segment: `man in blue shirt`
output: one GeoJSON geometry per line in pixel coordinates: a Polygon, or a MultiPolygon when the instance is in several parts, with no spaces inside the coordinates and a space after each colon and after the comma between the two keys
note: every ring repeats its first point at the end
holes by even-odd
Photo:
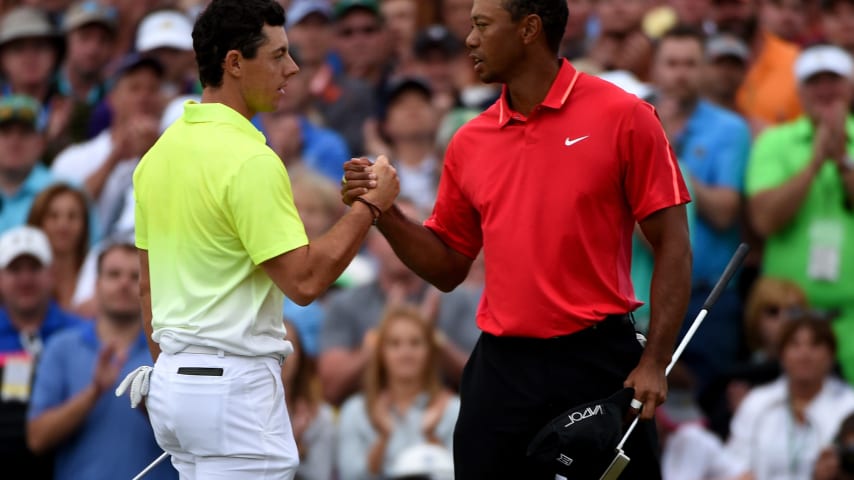
{"type": "Polygon", "coordinates": [[[53,176],[39,161],[44,151],[44,139],[39,125],[38,118],[41,107],[34,99],[20,95],[7,95],[0,98],[0,233],[24,224],[34,199],[41,191],[54,182],[53,176]]]}
{"type": "MultiPolygon", "coordinates": [[[[653,79],[657,92],[654,102],[678,159],[690,179],[697,216],[691,234],[692,250],[696,252],[693,265],[691,302],[689,306],[689,320],[698,312],[741,240],[742,200],[744,175],[750,147],[750,131],[747,122],[735,113],[714,105],[700,96],[700,87],[704,57],[704,38],[694,30],[678,27],[662,35],[658,45],[653,66],[653,79]]],[[[700,332],[700,341],[690,343],[682,359],[698,377],[701,386],[725,370],[742,352],[743,339],[741,316],[742,306],[736,287],[737,282],[733,281],[710,312],[700,332]]],[[[687,320],[683,326],[683,335],[691,322],[687,320]]]]}
{"type": "Polygon", "coordinates": [[[36,479],[51,478],[52,460],[49,456],[35,457],[27,448],[25,440],[26,410],[29,402],[34,367],[44,344],[52,335],[64,329],[79,324],[82,320],[63,311],[51,299],[53,280],[50,271],[52,257],[49,242],[45,234],[33,227],[21,226],[0,235],[0,350],[0,432],[0,463],[6,471],[28,472],[27,478],[36,479]]]}
{"type": "MultiPolygon", "coordinates": [[[[157,444],[150,424],[144,413],[127,407],[126,398],[118,398],[113,394],[119,375],[123,377],[141,365],[152,365],[142,327],[140,298],[138,293],[139,269],[138,253],[132,244],[117,243],[106,248],[99,256],[96,291],[97,315],[94,321],[58,334],[48,343],[38,364],[31,405],[28,414],[28,445],[35,452],[56,451],[55,479],[119,479],[132,478],[162,453],[157,444]]],[[[147,475],[146,479],[178,479],[177,473],[168,462],[163,462],[147,475]]]]}

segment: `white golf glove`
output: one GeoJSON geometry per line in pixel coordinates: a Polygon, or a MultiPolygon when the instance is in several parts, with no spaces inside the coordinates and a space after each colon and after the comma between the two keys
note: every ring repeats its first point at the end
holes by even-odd
{"type": "Polygon", "coordinates": [[[153,369],[149,366],[140,366],[125,377],[116,390],[115,393],[117,397],[121,396],[130,386],[130,404],[132,408],[136,408],[140,404],[143,399],[149,392],[149,378],[153,369]]]}

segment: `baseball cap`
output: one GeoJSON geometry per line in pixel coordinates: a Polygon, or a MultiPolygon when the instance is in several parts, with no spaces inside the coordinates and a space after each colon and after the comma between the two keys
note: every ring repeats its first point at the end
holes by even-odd
{"type": "Polygon", "coordinates": [[[337,19],[341,18],[351,11],[358,8],[369,11],[371,13],[378,16],[380,15],[379,5],[377,0],[338,0],[335,5],[334,12],[336,20],[337,19]]]}
{"type": "Polygon", "coordinates": [[[750,51],[746,43],[733,35],[721,34],[710,37],[706,43],[706,54],[707,58],[712,60],[727,57],[737,58],[743,62],[748,63],[750,56],[750,51]]]}
{"type": "Polygon", "coordinates": [[[454,469],[452,453],[442,446],[424,443],[409,447],[401,452],[394,460],[388,472],[388,478],[392,480],[415,477],[433,480],[454,480],[454,469]]]}
{"type": "Polygon", "coordinates": [[[138,53],[129,53],[121,58],[111,71],[110,79],[114,83],[127,74],[144,67],[150,68],[155,71],[158,77],[163,77],[165,71],[163,65],[156,58],[138,53]]]}
{"type": "Polygon", "coordinates": [[[52,255],[49,241],[47,237],[40,229],[30,226],[19,226],[4,233],[0,238],[0,269],[5,269],[16,259],[22,256],[27,255],[34,257],[43,265],[49,265],[52,260],[52,255]]]}
{"type": "Polygon", "coordinates": [[[818,45],[806,49],[802,51],[796,60],[795,65],[795,75],[799,83],[803,83],[811,77],[820,73],[833,73],[842,77],[851,78],[854,71],[854,67],[851,56],[844,50],[839,47],[828,45],[818,45]]]}
{"type": "Polygon", "coordinates": [[[541,429],[528,446],[527,456],[567,478],[599,478],[609,466],[616,454],[616,448],[620,441],[623,433],[623,420],[634,394],[633,388],[625,388],[605,399],[601,399],[571,408],[553,419],[541,429]]]}
{"type": "Polygon", "coordinates": [[[328,21],[333,19],[334,14],[332,8],[328,2],[324,0],[296,0],[287,11],[286,16],[287,20],[286,27],[289,28],[300,23],[307,17],[312,14],[320,14],[328,21]]]}
{"type": "Polygon", "coordinates": [[[41,131],[39,119],[41,108],[40,103],[31,97],[22,95],[7,95],[0,98],[0,125],[4,125],[14,123],[21,124],[30,127],[35,131],[41,131]]]}
{"type": "Polygon", "coordinates": [[[148,51],[158,48],[171,48],[188,51],[193,49],[193,40],[192,36],[193,26],[189,18],[182,11],[172,10],[162,10],[151,13],[142,19],[137,31],[135,47],[137,51],[142,52],[148,51]]]}
{"type": "Polygon", "coordinates": [[[463,45],[444,25],[436,24],[429,26],[418,33],[415,38],[414,43],[414,52],[416,57],[423,58],[433,51],[439,51],[447,57],[451,57],[463,49],[463,45]]]}
{"type": "Polygon", "coordinates": [[[118,26],[118,15],[117,10],[113,7],[101,4],[100,2],[93,0],[85,0],[73,4],[68,10],[63,19],[62,27],[64,32],[66,33],[89,24],[97,24],[102,25],[111,31],[115,31],[118,26]]]}
{"type": "Polygon", "coordinates": [[[43,11],[32,7],[22,6],[9,11],[0,21],[0,46],[12,41],[25,38],[42,37],[56,38],[58,34],[43,11]]]}

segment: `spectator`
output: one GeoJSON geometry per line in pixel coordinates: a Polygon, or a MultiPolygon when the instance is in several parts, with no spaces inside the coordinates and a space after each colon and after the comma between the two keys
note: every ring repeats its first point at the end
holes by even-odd
{"type": "Polygon", "coordinates": [[[590,28],[594,10],[594,0],[568,0],[567,4],[571,13],[568,18],[559,53],[561,57],[571,60],[575,60],[585,57],[590,48],[595,35],[590,28]]]}
{"type": "Polygon", "coordinates": [[[337,426],[334,412],[330,405],[323,402],[315,364],[303,347],[300,331],[296,326],[285,320],[287,336],[294,350],[282,364],[282,381],[285,392],[285,398],[295,439],[300,457],[300,464],[296,474],[295,480],[333,480],[334,454],[337,426]]]}
{"type": "MultiPolygon", "coordinates": [[[[103,480],[133,477],[161,453],[146,415],[128,408],[125,398],[117,398],[114,393],[118,380],[139,366],[152,364],[141,322],[141,305],[137,286],[139,279],[139,260],[136,248],[130,244],[120,244],[107,247],[99,257],[97,289],[97,314],[93,322],[58,333],[47,344],[39,361],[28,417],[27,442],[32,451],[39,453],[56,452],[56,480],[71,479],[103,480]]],[[[147,479],[177,479],[178,475],[169,462],[164,462],[146,475],[147,479]]]]}
{"type": "Polygon", "coordinates": [[[36,101],[29,97],[18,95],[0,96],[0,234],[14,227],[24,224],[28,213],[35,198],[40,192],[54,182],[54,177],[39,161],[44,150],[44,137],[38,121],[40,106],[36,101]]]}
{"type": "Polygon", "coordinates": [[[703,64],[703,86],[704,94],[709,100],[718,105],[734,112],[739,112],[736,97],[739,87],[745,79],[750,60],[750,49],[740,38],[730,34],[720,34],[709,37],[705,43],[705,60],[703,64]]]}
{"type": "MultiPolygon", "coordinates": [[[[716,106],[701,98],[701,81],[704,46],[702,34],[690,28],[676,27],[663,35],[659,40],[653,63],[653,79],[658,91],[653,101],[659,113],[663,127],[680,162],[688,173],[697,215],[691,234],[692,250],[704,253],[693,260],[692,291],[688,311],[691,318],[699,311],[741,241],[741,198],[745,170],[750,148],[750,132],[747,123],[736,114],[716,106]]],[[[736,361],[743,350],[741,303],[735,282],[731,282],[718,299],[703,330],[703,342],[690,342],[682,359],[698,378],[700,388],[736,361]]],[[[682,330],[683,336],[691,323],[686,320],[682,330]]]]}
{"type": "Polygon", "coordinates": [[[201,89],[196,68],[192,34],[193,25],[189,17],[181,11],[175,10],[158,10],[147,15],[143,18],[137,30],[135,45],[136,51],[143,55],[155,58],[163,67],[164,73],[161,86],[164,99],[168,101],[181,95],[196,94],[201,94],[201,89]]]}
{"type": "Polygon", "coordinates": [[[88,140],[89,125],[94,109],[107,96],[106,71],[107,65],[112,57],[117,33],[118,21],[116,9],[91,0],[81,0],[73,5],[64,17],[62,25],[66,40],[67,50],[64,62],[57,73],[58,91],[68,100],[70,112],[68,121],[54,146],[58,152],[69,144],[88,140]]]}
{"type": "Polygon", "coordinates": [[[648,0],[598,0],[595,5],[595,11],[600,24],[601,31],[588,52],[589,59],[602,70],[626,70],[632,72],[640,81],[648,81],[653,52],[653,45],[651,40],[642,29],[642,20],[649,7],[648,0]]]}
{"type": "Polygon", "coordinates": [[[336,49],[342,60],[345,74],[352,78],[362,80],[378,91],[382,91],[392,67],[391,61],[392,55],[389,33],[381,15],[377,0],[338,0],[335,5],[335,26],[337,34],[336,49]]]}
{"type": "Polygon", "coordinates": [[[348,399],[342,407],[340,416],[339,445],[336,463],[341,480],[352,480],[387,476],[389,469],[398,455],[409,447],[426,442],[452,448],[453,430],[459,408],[459,398],[442,386],[439,371],[439,350],[433,326],[413,307],[391,306],[381,321],[376,340],[377,346],[371,355],[369,366],[365,373],[364,391],[348,399]]]}
{"type": "Polygon", "coordinates": [[[88,200],[81,191],[67,184],[58,183],[42,191],[35,199],[27,219],[27,224],[40,229],[46,234],[50,242],[53,260],[54,298],[61,308],[68,310],[74,310],[72,301],[83,262],[89,249],[90,231],[88,200]]]}
{"type": "Polygon", "coordinates": [[[388,147],[372,153],[378,154],[386,151],[398,171],[401,195],[415,202],[416,206],[423,211],[431,210],[435,200],[440,166],[436,148],[436,140],[439,118],[439,113],[433,104],[433,91],[424,81],[414,77],[397,79],[390,87],[382,120],[382,131],[388,142],[388,147]]]}
{"type": "Polygon", "coordinates": [[[433,105],[439,114],[443,115],[459,103],[457,90],[455,82],[455,70],[460,62],[458,58],[462,56],[467,57],[467,53],[463,43],[456,39],[444,25],[434,24],[420,31],[414,39],[414,57],[413,72],[415,76],[425,79],[433,93],[433,105]]]}
{"type": "Polygon", "coordinates": [[[740,467],[750,472],[755,480],[777,480],[781,478],[808,480],[821,450],[830,445],[843,419],[854,410],[854,389],[832,375],[836,345],[836,339],[827,321],[808,316],[802,316],[787,323],[781,332],[779,353],[783,374],[771,384],[754,388],[739,406],[732,421],[730,437],[726,448],[736,459],[740,467]]]}
{"type": "Polygon", "coordinates": [[[845,418],[842,423],[832,445],[824,449],[816,463],[814,470],[812,480],[850,480],[854,479],[854,413],[845,418]]]}
{"type": "Polygon", "coordinates": [[[161,107],[160,87],[164,72],[160,63],[152,58],[132,54],[125,57],[113,76],[114,84],[107,98],[113,115],[111,127],[87,142],[70,146],[58,156],[52,167],[55,176],[81,186],[95,203],[98,224],[103,236],[115,232],[115,225],[125,209],[133,209],[133,204],[127,205],[128,192],[131,188],[133,171],[141,156],[152,146],[159,134],[161,107]]]}
{"type": "Polygon", "coordinates": [[[780,333],[786,322],[808,310],[808,300],[804,291],[795,283],[791,281],[762,275],[753,285],[745,306],[745,334],[751,354],[751,362],[759,364],[769,361],[777,361],[780,333]]]}
{"type": "Polygon", "coordinates": [[[849,155],[854,149],[854,120],[848,112],[848,106],[854,97],[854,88],[851,83],[854,67],[851,57],[838,47],[816,46],[805,50],[798,58],[796,70],[805,115],[794,122],[768,130],[757,139],[748,165],[747,180],[748,208],[755,231],[765,238],[762,263],[763,274],[795,281],[805,292],[812,306],[826,311],[838,309],[840,314],[833,324],[839,342],[839,360],[846,378],[854,381],[854,243],[842,240],[854,236],[854,217],[851,212],[854,195],[854,170],[849,155]]]}
{"type": "Polygon", "coordinates": [[[0,94],[5,95],[16,94],[29,96],[40,102],[39,125],[44,131],[48,146],[62,134],[67,125],[70,113],[69,102],[58,93],[53,77],[54,73],[60,62],[63,46],[62,39],[43,11],[30,7],[21,6],[7,13],[0,21],[0,78],[4,79],[0,87],[0,94]]]}
{"type": "MultiPolygon", "coordinates": [[[[378,231],[374,230],[368,234],[367,249],[376,262],[376,278],[367,284],[338,292],[328,300],[320,337],[319,371],[325,398],[331,403],[337,405],[359,389],[363,374],[376,344],[376,325],[387,305],[402,302],[421,305],[429,317],[448,340],[440,345],[440,357],[444,378],[452,385],[456,385],[462,373],[462,368],[477,339],[479,331],[472,321],[480,295],[462,290],[443,295],[432,289],[398,259],[391,247],[378,231]]],[[[411,203],[402,198],[398,203],[410,218],[422,218],[425,216],[411,203]]]]}
{"type": "Polygon", "coordinates": [[[762,12],[760,16],[763,22],[761,26],[769,32],[786,41],[797,44],[803,38],[806,33],[807,27],[807,6],[805,0],[762,0],[762,12]]]}
{"type": "Polygon", "coordinates": [[[413,47],[416,35],[419,29],[418,0],[382,0],[380,4],[380,11],[384,22],[388,29],[389,41],[394,47],[392,54],[398,72],[408,72],[412,65],[413,59],[413,47]]]}
{"type": "Polygon", "coordinates": [[[332,46],[335,40],[335,35],[332,24],[334,12],[326,0],[295,0],[287,13],[287,26],[292,49],[299,52],[301,73],[298,75],[307,77],[311,99],[320,116],[323,125],[337,132],[344,138],[351,154],[362,155],[364,151],[363,126],[367,119],[375,115],[376,93],[371,86],[364,82],[347,76],[341,71],[339,58],[333,53],[332,46]]]}
{"type": "Polygon", "coordinates": [[[33,455],[26,445],[26,411],[30,401],[34,367],[41,353],[44,343],[61,330],[78,325],[84,321],[63,311],[51,300],[52,282],[50,267],[52,261],[49,240],[40,230],[27,226],[21,226],[0,235],[0,298],[3,302],[0,312],[0,363],[3,381],[0,397],[0,460],[6,472],[26,472],[27,478],[35,480],[52,479],[53,456],[33,455]]]}
{"type": "Polygon", "coordinates": [[[782,39],[764,28],[763,18],[774,13],[773,7],[765,4],[775,0],[715,0],[713,10],[718,32],[737,36],[751,48],[751,60],[746,77],[737,94],[737,104],[740,112],[747,118],[755,119],[762,122],[753,129],[757,132],[766,126],[779,124],[796,118],[801,112],[793,70],[794,63],[799,51],[798,46],[782,39]]]}

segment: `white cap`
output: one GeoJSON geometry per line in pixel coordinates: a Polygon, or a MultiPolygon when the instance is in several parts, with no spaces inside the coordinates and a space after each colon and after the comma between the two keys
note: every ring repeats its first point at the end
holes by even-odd
{"type": "Polygon", "coordinates": [[[165,47],[188,51],[193,49],[192,31],[193,27],[192,23],[186,15],[179,11],[167,10],[152,13],[145,17],[140,23],[137,31],[135,48],[139,53],[165,47]]]}
{"type": "Polygon", "coordinates": [[[34,257],[43,265],[49,265],[52,260],[52,256],[50,244],[48,238],[40,229],[29,226],[20,226],[7,231],[0,237],[0,269],[5,269],[16,259],[22,256],[27,255],[34,257]]]}
{"type": "Polygon", "coordinates": [[[453,456],[446,448],[436,445],[424,443],[410,447],[401,452],[395,459],[388,473],[391,479],[417,475],[426,476],[432,480],[454,480],[453,456]]]}
{"type": "Polygon", "coordinates": [[[833,73],[850,79],[854,70],[854,64],[850,55],[844,50],[838,47],[829,45],[821,45],[808,48],[802,51],[795,63],[795,75],[799,83],[802,83],[814,75],[821,73],[833,73]]]}

